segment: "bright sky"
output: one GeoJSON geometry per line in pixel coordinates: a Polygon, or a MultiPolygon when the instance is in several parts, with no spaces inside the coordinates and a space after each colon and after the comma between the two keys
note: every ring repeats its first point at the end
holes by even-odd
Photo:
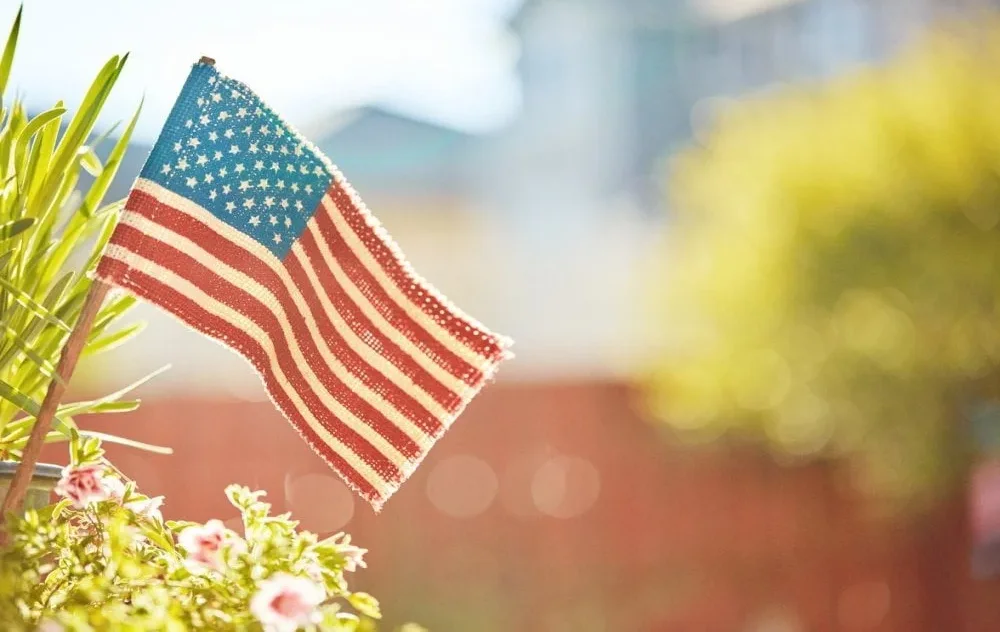
{"type": "MultiPolygon", "coordinates": [[[[374,103],[413,117],[472,132],[492,130],[515,115],[521,103],[516,71],[518,44],[504,24],[521,0],[175,0],[160,2],[125,0],[27,0],[11,86],[25,94],[32,109],[48,107],[60,97],[71,107],[78,103],[96,72],[112,54],[131,51],[129,62],[107,107],[108,122],[127,117],[144,94],[147,100],[136,137],[149,141],[155,136],[193,62],[204,54],[215,58],[220,71],[245,82],[300,128],[353,106],[374,103]]],[[[5,31],[17,8],[6,2],[1,29],[5,31]]]]}

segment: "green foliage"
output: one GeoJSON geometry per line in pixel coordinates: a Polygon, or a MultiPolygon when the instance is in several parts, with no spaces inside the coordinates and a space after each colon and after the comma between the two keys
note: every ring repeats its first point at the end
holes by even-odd
{"type": "Polygon", "coordinates": [[[234,535],[224,549],[224,570],[199,572],[191,566],[178,542],[178,534],[195,523],[164,521],[144,509],[150,500],[128,483],[121,499],[105,500],[77,510],[66,500],[10,524],[11,544],[0,556],[0,618],[6,631],[33,630],[41,622],[57,623],[67,630],[264,630],[249,606],[262,581],[281,573],[308,579],[321,585],[327,596],[318,610],[317,624],[302,629],[344,632],[374,632],[379,615],[378,602],[368,594],[349,591],[344,575],[348,566],[349,537],[342,534],[323,539],[298,529],[288,515],[270,516],[270,507],[260,499],[263,493],[232,485],[225,492],[242,516],[245,538],[234,535]]]}
{"type": "Polygon", "coordinates": [[[734,105],[721,113],[700,144],[678,158],[671,183],[677,220],[670,228],[667,268],[656,325],[672,338],[651,381],[651,408],[675,427],[705,437],[733,434],[762,438],[779,453],[792,456],[849,455],[871,493],[912,500],[940,487],[961,455],[954,428],[968,405],[996,396],[1000,363],[1000,96],[1000,85],[993,78],[1000,56],[1000,26],[985,24],[936,33],[886,67],[862,70],[823,85],[786,88],[734,105]]]}
{"type": "MultiPolygon", "coordinates": [[[[104,204],[103,199],[121,163],[140,111],[135,112],[103,164],[94,151],[105,136],[93,137],[94,128],[102,109],[125,64],[127,55],[112,57],[98,73],[75,114],[65,122],[66,109],[60,103],[30,119],[21,99],[5,100],[0,108],[0,459],[18,459],[57,364],[64,343],[79,314],[91,284],[90,275],[115,225],[120,202],[104,204]],[[84,192],[76,192],[82,169],[95,177],[84,192]]],[[[140,331],[140,325],[117,329],[119,320],[136,301],[119,297],[103,305],[83,353],[91,356],[123,343],[140,331]]],[[[95,401],[63,405],[49,441],[67,441],[78,435],[73,415],[132,410],[138,402],[121,400],[128,390],[95,401]]],[[[0,94],[4,93],[16,50],[21,17],[19,12],[0,58],[0,94]]],[[[103,435],[106,440],[119,441],[118,437],[103,435]]],[[[122,440],[136,447],[151,447],[122,440]]]]}

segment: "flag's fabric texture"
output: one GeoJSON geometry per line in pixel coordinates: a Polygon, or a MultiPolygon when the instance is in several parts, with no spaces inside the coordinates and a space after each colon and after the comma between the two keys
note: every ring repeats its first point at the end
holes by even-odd
{"type": "Polygon", "coordinates": [[[492,332],[460,311],[412,270],[393,241],[331,162],[287,124],[244,85],[219,73],[213,65],[196,63],[126,203],[125,210],[97,269],[97,277],[162,307],[189,325],[241,353],[257,369],[273,401],[309,445],[356,491],[378,509],[418,465],[427,452],[508,355],[509,340],[492,332]]]}

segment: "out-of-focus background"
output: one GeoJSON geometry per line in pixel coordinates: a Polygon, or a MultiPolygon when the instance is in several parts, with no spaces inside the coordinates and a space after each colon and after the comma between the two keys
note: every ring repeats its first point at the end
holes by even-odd
{"type": "Polygon", "coordinates": [[[115,52],[132,51],[104,125],[126,118],[144,96],[144,111],[113,198],[126,195],[193,61],[203,54],[262,94],[339,165],[424,276],[472,315],[515,340],[516,361],[508,362],[379,517],[344,487],[272,408],[252,370],[241,359],[148,306],[137,312],[150,326],[138,340],[90,362],[74,383],[80,391],[122,385],[168,362],[173,369],[144,387],[141,410],[92,425],[130,437],[173,447],[172,457],[113,449],[112,459],[150,495],[167,494],[167,518],[234,518],[221,490],[232,481],[267,490],[270,500],[322,535],[344,529],[371,552],[354,585],[381,597],[390,625],[414,619],[437,631],[696,631],[743,632],[1000,630],[1000,590],[988,559],[974,558],[977,543],[989,540],[998,476],[971,456],[935,492],[905,511],[864,491],[844,460],[788,457],[751,441],[689,441],[651,413],[637,377],[662,354],[648,298],[658,290],[654,265],[674,213],[669,164],[697,135],[715,104],[791,82],[821,80],[889,58],[935,19],[966,15],[991,3],[966,0],[436,0],[171,2],[30,0],[13,81],[37,112],[62,97],[73,107],[104,60],[115,52]]]}

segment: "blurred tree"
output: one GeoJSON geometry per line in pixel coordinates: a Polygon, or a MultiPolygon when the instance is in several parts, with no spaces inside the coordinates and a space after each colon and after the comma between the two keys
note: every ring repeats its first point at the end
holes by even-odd
{"type": "Polygon", "coordinates": [[[783,456],[849,455],[869,492],[912,501],[942,488],[964,451],[956,427],[967,411],[1000,395],[1000,132],[1000,84],[994,77],[1000,64],[1000,22],[940,29],[885,67],[862,70],[822,85],[783,88],[718,111],[701,144],[679,155],[672,170],[672,206],[676,213],[665,245],[666,280],[658,280],[657,327],[670,340],[651,378],[649,402],[653,412],[680,430],[703,436],[746,434],[762,438],[783,456]]]}

